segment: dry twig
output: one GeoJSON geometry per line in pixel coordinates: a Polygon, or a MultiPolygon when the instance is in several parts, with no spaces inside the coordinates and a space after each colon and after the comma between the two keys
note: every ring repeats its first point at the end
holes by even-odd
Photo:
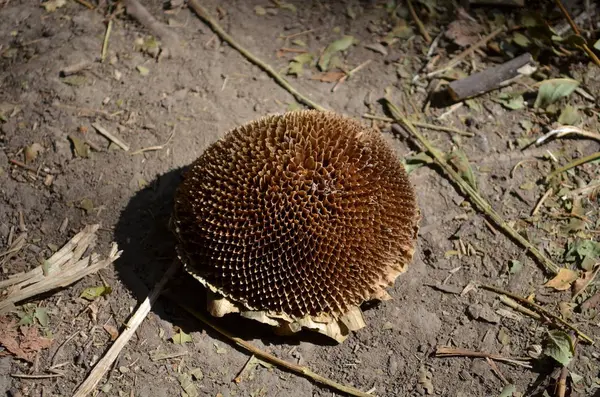
{"type": "Polygon", "coordinates": [[[504,357],[500,355],[482,352],[479,352],[466,349],[456,348],[442,346],[437,348],[435,353],[436,357],[463,357],[486,358],[497,361],[509,363],[514,365],[519,366],[526,368],[531,368],[533,367],[529,364],[530,358],[510,358],[504,357]]]}
{"type": "Polygon", "coordinates": [[[481,285],[480,287],[487,290],[507,296],[534,310],[538,313],[557,324],[567,328],[574,332],[581,338],[594,345],[595,341],[593,339],[582,332],[573,325],[564,320],[560,316],[555,315],[536,303],[520,296],[491,285],[481,285]]]}
{"type": "Polygon", "coordinates": [[[588,131],[575,126],[561,126],[561,127],[551,131],[544,135],[540,137],[535,141],[536,145],[539,145],[551,138],[560,138],[572,134],[581,136],[587,138],[596,140],[600,142],[600,134],[596,132],[588,131]]]}
{"type": "Polygon", "coordinates": [[[454,101],[459,101],[497,89],[502,87],[504,82],[511,80],[521,75],[520,71],[523,66],[527,65],[533,61],[531,54],[525,53],[502,64],[488,68],[480,72],[471,75],[465,78],[453,81],[448,85],[448,91],[454,101]]]}
{"type": "Polygon", "coordinates": [[[77,2],[83,5],[89,9],[94,10],[95,8],[94,6],[85,0],[74,0],[77,2]]]}
{"type": "Polygon", "coordinates": [[[103,127],[97,123],[92,123],[92,126],[102,135],[120,147],[125,151],[129,151],[129,145],[128,145],[123,141],[115,136],[103,127]]]}
{"type": "Polygon", "coordinates": [[[135,151],[131,153],[132,156],[135,155],[143,153],[148,151],[152,151],[161,150],[170,143],[175,133],[175,129],[174,127],[169,137],[165,143],[160,145],[143,148],[135,151]]]}
{"type": "Polygon", "coordinates": [[[112,19],[108,19],[107,25],[103,42],[101,54],[101,61],[103,64],[105,60],[107,55],[108,49],[108,44],[110,36],[112,29],[112,19]]]}
{"type": "Polygon", "coordinates": [[[284,78],[270,66],[255,56],[236,41],[228,34],[222,28],[208,13],[200,4],[198,0],[188,0],[188,6],[195,12],[197,16],[210,26],[213,30],[220,38],[228,43],[250,61],[261,68],[275,80],[279,84],[294,96],[298,102],[318,110],[324,110],[326,109],[303,95],[298,91],[284,78]]]}

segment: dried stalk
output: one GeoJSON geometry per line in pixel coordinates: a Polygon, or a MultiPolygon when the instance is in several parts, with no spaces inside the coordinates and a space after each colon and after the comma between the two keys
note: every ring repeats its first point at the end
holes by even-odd
{"type": "Polygon", "coordinates": [[[15,304],[25,300],[52,290],[70,285],[84,277],[108,266],[121,256],[114,242],[107,259],[101,260],[99,255],[94,253],[89,256],[81,257],[96,240],[96,235],[99,225],[90,225],[85,228],[40,266],[30,271],[5,280],[0,283],[0,288],[10,288],[5,298],[0,301],[0,313],[4,313],[13,309],[15,304]]]}
{"type": "Polygon", "coordinates": [[[427,44],[431,44],[432,40],[430,36],[422,22],[418,16],[414,8],[411,0],[407,0],[407,3],[411,16],[415,22],[421,34],[424,38],[427,44]]]}
{"type": "Polygon", "coordinates": [[[272,355],[235,336],[229,332],[215,324],[204,315],[172,296],[167,296],[193,316],[232,342],[246,350],[260,359],[275,365],[286,370],[332,388],[336,390],[352,396],[365,397],[373,397],[372,394],[366,393],[352,387],[343,385],[315,373],[308,368],[304,366],[297,365],[286,361],[272,355]]]}
{"type": "Polygon", "coordinates": [[[558,274],[560,267],[544,255],[526,239],[510,226],[473,187],[466,182],[446,161],[444,155],[427,140],[423,135],[418,132],[409,120],[404,117],[396,106],[387,99],[383,99],[395,120],[400,124],[405,126],[408,132],[419,141],[432,156],[436,162],[460,189],[477,207],[496,223],[496,225],[530,252],[544,267],[546,271],[552,274],[558,274]]]}
{"type": "Polygon", "coordinates": [[[546,178],[546,182],[550,181],[551,179],[560,174],[571,169],[584,164],[590,162],[600,159],[600,152],[596,152],[588,156],[583,157],[575,160],[549,174],[546,178]]]}
{"type": "Polygon", "coordinates": [[[504,290],[500,288],[489,285],[481,285],[480,287],[487,290],[503,295],[507,296],[531,308],[543,316],[573,331],[581,338],[593,345],[596,343],[593,339],[582,332],[573,325],[564,320],[558,316],[550,312],[546,309],[539,305],[527,299],[520,296],[504,290]]]}
{"type": "MultiPolygon", "coordinates": [[[[454,133],[465,136],[469,137],[473,137],[475,134],[455,128],[426,123],[416,121],[412,121],[413,125],[423,128],[427,128],[428,129],[454,133]]],[[[392,123],[392,122],[396,121],[392,118],[368,114],[364,114],[362,117],[367,119],[378,120],[392,123]]]]}
{"type": "Polygon", "coordinates": [[[527,362],[531,359],[527,358],[509,358],[505,357],[495,354],[474,351],[466,349],[454,348],[442,346],[437,348],[435,353],[436,357],[463,357],[486,358],[497,361],[504,362],[519,366],[526,368],[532,368],[532,366],[527,362]]]}

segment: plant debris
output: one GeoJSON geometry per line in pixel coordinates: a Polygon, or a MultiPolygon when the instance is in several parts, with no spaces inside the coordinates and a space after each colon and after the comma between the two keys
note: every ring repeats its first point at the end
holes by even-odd
{"type": "Polygon", "coordinates": [[[38,329],[34,326],[23,326],[18,329],[16,321],[12,320],[5,316],[0,316],[0,344],[11,354],[18,358],[32,363],[40,350],[49,348],[52,344],[52,339],[42,337],[38,335],[38,329]]]}

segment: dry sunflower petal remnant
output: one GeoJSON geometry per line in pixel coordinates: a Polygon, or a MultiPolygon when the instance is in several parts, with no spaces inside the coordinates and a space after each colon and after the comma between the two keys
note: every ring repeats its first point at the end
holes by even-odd
{"type": "Polygon", "coordinates": [[[309,110],[269,116],[236,128],[210,147],[190,167],[176,194],[174,217],[175,231],[179,239],[178,252],[186,270],[209,289],[209,311],[217,317],[237,311],[244,316],[275,326],[280,333],[292,333],[307,328],[329,336],[341,343],[351,332],[365,326],[360,306],[364,301],[390,298],[386,290],[411,261],[418,229],[419,212],[414,191],[401,162],[377,131],[365,127],[357,121],[328,112],[309,110]]]}

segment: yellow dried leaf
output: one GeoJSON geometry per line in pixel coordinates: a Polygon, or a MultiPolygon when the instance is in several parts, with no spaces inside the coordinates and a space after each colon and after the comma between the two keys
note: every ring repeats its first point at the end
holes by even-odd
{"type": "Polygon", "coordinates": [[[552,288],[559,291],[563,291],[569,289],[574,281],[578,279],[578,273],[572,269],[561,268],[558,274],[552,279],[548,281],[545,285],[547,287],[552,288]]]}

